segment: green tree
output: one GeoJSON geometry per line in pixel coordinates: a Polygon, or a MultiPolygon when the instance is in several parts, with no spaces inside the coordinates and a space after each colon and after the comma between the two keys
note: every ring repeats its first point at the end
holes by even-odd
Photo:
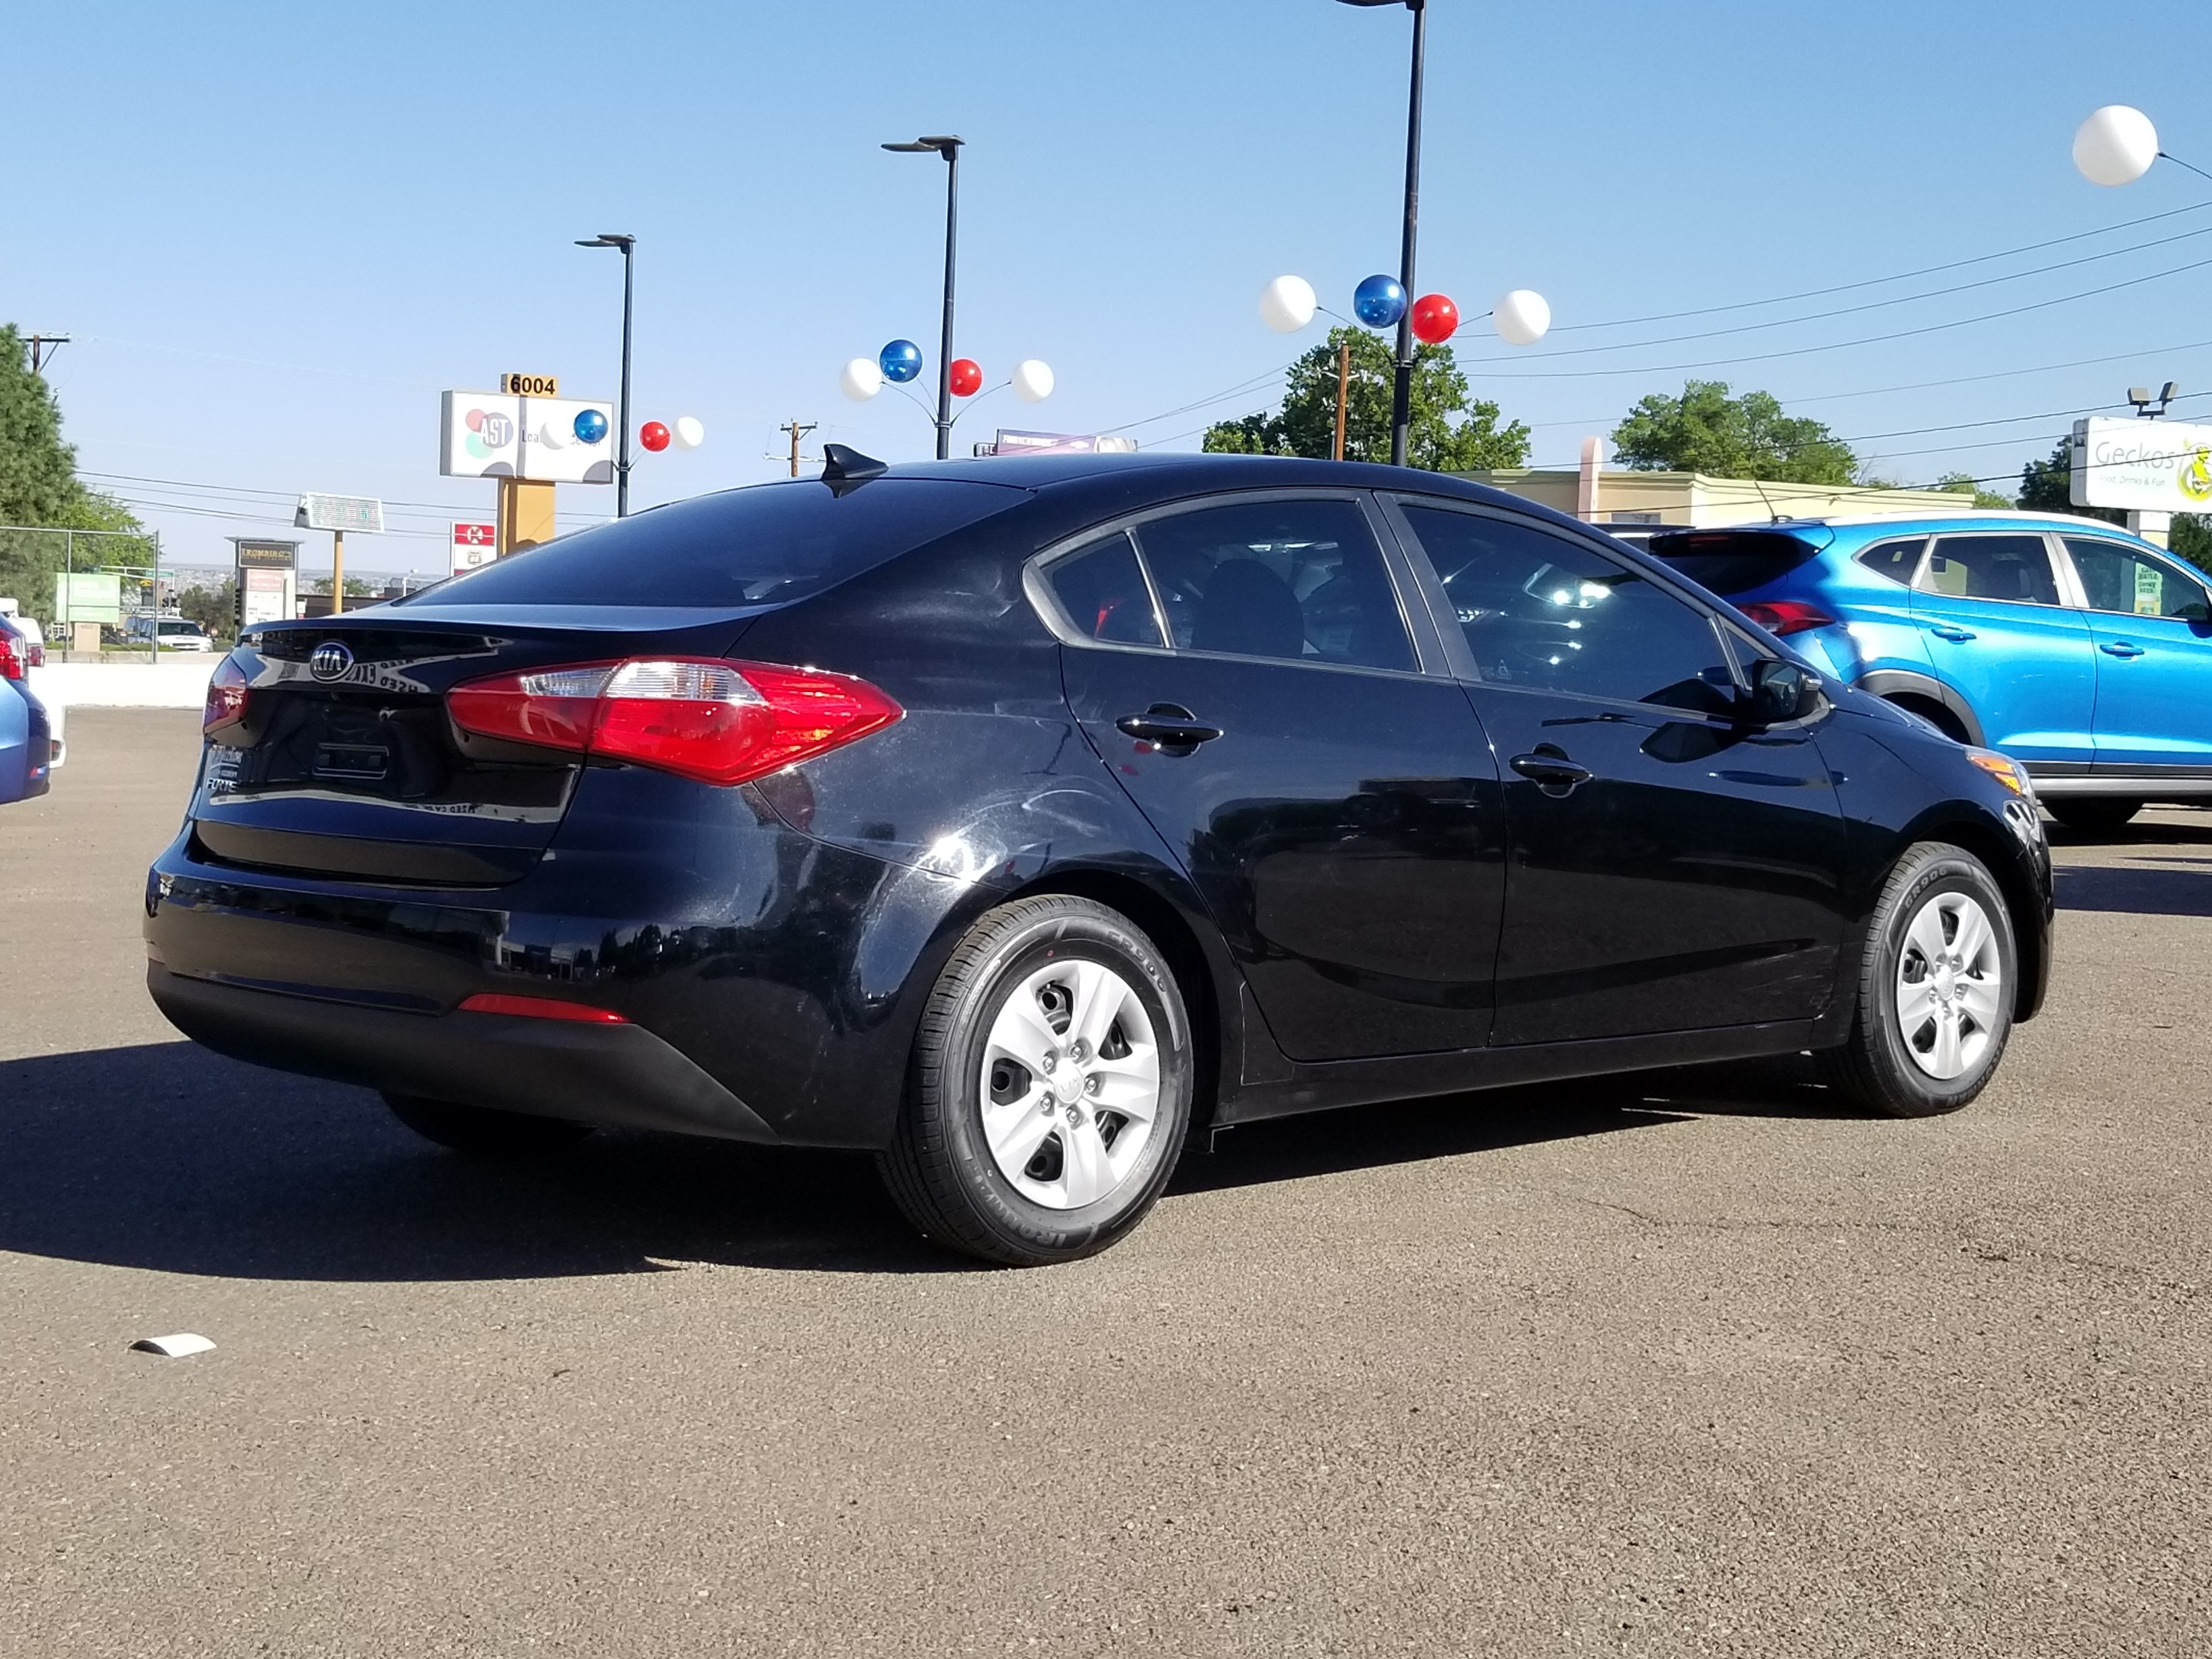
{"type": "MultiPolygon", "coordinates": [[[[1340,348],[1350,344],[1351,374],[1346,410],[1346,459],[1387,463],[1389,459],[1394,363],[1389,344],[1364,330],[1347,326],[1332,329],[1326,343],[1311,349],[1290,367],[1283,404],[1273,414],[1254,414],[1213,425],[1204,436],[1205,451],[1327,459],[1334,453],[1340,348]]],[[[1498,404],[1474,398],[1448,344],[1417,344],[1408,436],[1408,463],[1430,471],[1456,471],[1523,465],[1528,453],[1529,428],[1518,421],[1501,425],[1498,404]]]]}
{"type": "Polygon", "coordinates": [[[2016,505],[2022,509],[2072,514],[2100,519],[2116,524],[2124,524],[2126,514],[2117,509],[2074,506],[2070,500],[2070,440],[2060,440],[2048,460],[2030,460],[2024,465],[2016,505]]]}
{"type": "Polygon", "coordinates": [[[1771,393],[1756,391],[1732,398],[1727,382],[1690,380],[1679,397],[1656,392],[1641,398],[1612,434],[1616,461],[1633,470],[1694,471],[1717,477],[1819,484],[1850,484],[1856,477],[1858,462],[1851,449],[1816,419],[1788,416],[1771,393]]]}
{"type": "Polygon", "coordinates": [[[197,586],[183,592],[178,598],[178,610],[183,617],[198,625],[211,639],[228,643],[235,622],[235,580],[228,579],[214,586],[197,586]]]}
{"type": "Polygon", "coordinates": [[[2012,497],[1981,488],[1979,481],[1971,475],[1956,471],[1942,476],[1934,488],[1972,496],[1972,505],[1978,508],[2008,509],[2016,505],[2012,497]]]}
{"type": "MultiPolygon", "coordinates": [[[[143,528],[126,508],[109,496],[86,489],[76,476],[74,449],[61,439],[59,410],[45,380],[30,371],[25,343],[15,325],[0,325],[0,526],[123,532],[136,538],[143,528]]],[[[55,575],[71,557],[62,536],[0,532],[0,592],[18,598],[27,612],[50,619],[55,575]]],[[[149,562],[150,543],[101,537],[77,545],[73,562],[81,568],[149,562]]]]}

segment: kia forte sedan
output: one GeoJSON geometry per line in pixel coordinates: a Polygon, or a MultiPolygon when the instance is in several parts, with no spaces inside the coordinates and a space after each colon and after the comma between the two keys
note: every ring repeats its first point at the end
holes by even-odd
{"type": "Polygon", "coordinates": [[[334,619],[252,628],[213,677],[199,777],[183,830],[151,870],[145,902],[151,994],[180,1030],[230,1056],[374,1089],[422,1135],[474,1153],[543,1151],[606,1124],[875,1153],[896,1203],[933,1240],[995,1262],[1042,1264],[1101,1250],[1141,1220],[1194,1130],[1380,1100],[1729,1058],[1814,1052],[1836,1090],[1871,1112],[1923,1116],[1972,1101],[2042,999],[2051,957],[2051,880],[2031,782],[2010,761],[1823,678],[1737,611],[1590,527],[1466,482],[1389,468],[1241,456],[1072,457],[887,467],[833,445],[825,474],[669,505],[522,553],[406,599],[334,619]]]}

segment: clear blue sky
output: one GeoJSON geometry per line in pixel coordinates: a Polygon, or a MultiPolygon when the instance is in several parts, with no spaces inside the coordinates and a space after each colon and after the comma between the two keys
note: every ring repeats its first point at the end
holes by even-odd
{"type": "MultiPolygon", "coordinates": [[[[893,458],[927,453],[926,420],[893,394],[856,406],[836,392],[839,366],[902,334],[935,351],[942,164],[876,148],[925,131],[965,136],[961,346],[998,380],[1022,356],[1049,361],[1060,389],[1036,409],[1002,394],[962,424],[963,445],[1003,423],[1091,431],[1160,415],[1267,373],[1319,337],[1268,334],[1254,304],[1270,276],[1303,273],[1340,310],[1360,276],[1395,266],[1407,14],[1308,0],[648,4],[158,5],[28,0],[11,21],[0,319],[76,335],[51,370],[82,468],[138,505],[175,560],[219,562],[226,537],[289,520],[273,496],[315,489],[418,503],[352,558],[370,569],[437,566],[447,516],[489,516],[490,487],[435,476],[437,392],[489,385],[501,369],[557,373],[580,395],[613,395],[620,261],[570,243],[600,230],[638,234],[637,416],[702,418],[707,447],[641,461],[643,502],[771,476],[782,420],[893,458]]],[[[1599,1],[1568,7],[1432,0],[1421,282],[1476,314],[1515,285],[1545,293],[1559,327],[1541,347],[1513,354],[1474,321],[1460,345],[1482,392],[1535,426],[1535,459],[1562,465],[1641,394],[1705,371],[1827,421],[1889,476],[2011,472],[2064,430],[2064,417],[1911,437],[1868,435],[2077,409],[2167,376],[2212,392],[2212,265],[2008,318],[1832,350],[1804,350],[2059,298],[2212,258],[2212,210],[1945,275],[1812,301],[1640,327],[1571,329],[1881,277],[2212,201],[2212,185],[2164,165],[2124,191],[2087,185],[2067,159],[2074,125],[2100,102],[2144,106],[2171,149],[2212,170],[2212,118],[2202,107],[2203,0],[1776,5],[1772,0],[1599,1]],[[2194,231],[2205,234],[1948,296],[1674,345],[1635,343],[1901,296],[2194,231]],[[1876,390],[2109,356],[2115,362],[1906,391],[1876,390]]],[[[1194,448],[1205,422],[1266,404],[1266,388],[1133,428],[1146,442],[1194,448]]],[[[611,512],[612,490],[571,487],[563,513],[611,512]]]]}

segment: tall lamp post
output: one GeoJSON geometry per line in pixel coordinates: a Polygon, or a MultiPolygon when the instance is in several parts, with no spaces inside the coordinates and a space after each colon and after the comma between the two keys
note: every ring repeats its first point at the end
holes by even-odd
{"type": "MultiPolygon", "coordinates": [[[[1343,3],[1367,8],[1402,3],[1413,14],[1400,285],[1408,297],[1415,294],[1419,180],[1421,143],[1426,0],[1340,0],[1343,3]]],[[[1391,464],[1401,466],[1407,463],[1414,363],[1413,320],[1409,313],[1399,319],[1392,410],[1391,464]]]]}
{"type": "Polygon", "coordinates": [[[623,262],[623,301],[618,419],[620,428],[617,467],[617,517],[626,517],[630,467],[630,406],[633,271],[635,235],[605,234],[592,239],[577,240],[577,246],[620,249],[623,262]]]}
{"type": "Polygon", "coordinates": [[[936,431],[936,456],[940,461],[949,458],[952,419],[951,370],[955,300],[958,157],[964,141],[957,136],[925,136],[909,143],[885,143],[880,148],[896,153],[939,153],[947,164],[947,198],[943,310],[936,431]]]}

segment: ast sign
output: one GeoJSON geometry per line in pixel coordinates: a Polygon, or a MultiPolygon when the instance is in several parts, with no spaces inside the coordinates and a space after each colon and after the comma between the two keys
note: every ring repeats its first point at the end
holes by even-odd
{"type": "Polygon", "coordinates": [[[2212,426],[2121,417],[2094,416],[2075,422],[2071,441],[2069,498],[2074,505],[2150,512],[2202,512],[2212,507],[2212,426]]]}

